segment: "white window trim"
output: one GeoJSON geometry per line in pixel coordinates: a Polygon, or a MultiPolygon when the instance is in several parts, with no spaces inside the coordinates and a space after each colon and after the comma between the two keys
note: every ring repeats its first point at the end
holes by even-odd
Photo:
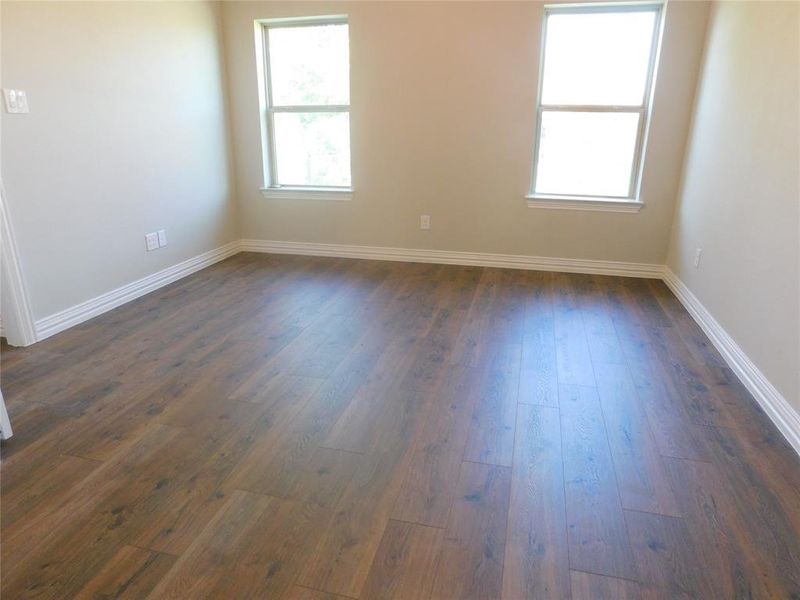
{"type": "Polygon", "coordinates": [[[664,1],[648,1],[643,2],[625,2],[545,5],[544,11],[539,62],[539,77],[537,94],[536,121],[530,191],[526,196],[526,203],[529,208],[538,208],[636,213],[645,205],[640,198],[646,146],[649,132],[652,103],[664,21],[664,1]],[[642,104],[633,106],[609,105],[542,105],[542,98],[548,18],[551,14],[573,14],[603,12],[632,12],[637,11],[654,11],[656,15],[648,67],[647,81],[642,104]],[[542,115],[543,111],[608,112],[638,113],[640,116],[629,185],[629,194],[625,196],[565,195],[535,192],[538,162],[542,115]]]}
{"type": "Polygon", "coordinates": [[[270,69],[268,29],[272,28],[303,27],[321,25],[348,24],[347,14],[322,16],[260,20],[256,20],[256,42],[261,51],[257,53],[257,67],[261,123],[264,185],[259,189],[263,197],[274,199],[351,200],[354,192],[351,186],[317,186],[282,184],[275,181],[277,174],[277,162],[274,132],[274,114],[289,112],[327,112],[350,113],[350,105],[274,105],[272,101],[272,90],[270,69]]]}
{"type": "Polygon", "coordinates": [[[260,192],[265,198],[274,199],[296,199],[336,201],[341,201],[352,200],[353,194],[351,188],[331,187],[314,187],[292,186],[277,186],[275,187],[264,187],[260,188],[260,192]]]}
{"type": "Polygon", "coordinates": [[[645,204],[637,200],[619,200],[597,197],[548,195],[534,195],[530,194],[525,197],[528,208],[538,208],[562,210],[578,210],[604,212],[638,213],[645,204]]]}

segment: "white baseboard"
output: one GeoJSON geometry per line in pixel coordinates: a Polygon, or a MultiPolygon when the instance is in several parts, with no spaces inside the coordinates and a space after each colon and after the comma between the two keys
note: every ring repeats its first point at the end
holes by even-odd
{"type": "Polygon", "coordinates": [[[800,454],[800,416],[783,396],[769,381],[759,369],[684,283],[668,267],[664,267],[664,281],[703,330],[731,368],[757,401],[797,453],[800,454]]]}
{"type": "Polygon", "coordinates": [[[242,251],[269,253],[338,257],[407,262],[414,262],[507,268],[533,270],[612,275],[661,279],[664,266],[655,264],[558,258],[454,251],[314,243],[242,239],[242,251]]]}
{"type": "Polygon", "coordinates": [[[236,240],[225,245],[194,257],[74,306],[35,322],[36,340],[40,341],[162,287],[204,268],[240,252],[240,241],[236,240]]]}

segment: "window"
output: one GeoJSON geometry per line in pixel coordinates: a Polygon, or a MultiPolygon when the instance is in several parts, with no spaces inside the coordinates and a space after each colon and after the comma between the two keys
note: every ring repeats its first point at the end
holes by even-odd
{"type": "Polygon", "coordinates": [[[537,112],[537,129],[534,165],[529,205],[561,208],[586,207],[603,210],[638,210],[640,203],[638,197],[644,147],[654,75],[662,4],[550,6],[545,8],[542,67],[537,112]]]}
{"type": "Polygon", "coordinates": [[[261,75],[264,89],[262,100],[265,158],[265,195],[295,197],[299,195],[343,198],[350,192],[349,45],[348,25],[345,17],[320,18],[261,22],[263,45],[263,67],[261,75]]]}

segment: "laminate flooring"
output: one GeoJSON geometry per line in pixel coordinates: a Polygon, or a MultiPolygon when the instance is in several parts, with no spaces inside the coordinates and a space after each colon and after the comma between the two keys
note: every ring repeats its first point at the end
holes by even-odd
{"type": "Polygon", "coordinates": [[[675,297],[660,281],[531,271],[242,253],[26,349],[2,346],[2,382],[16,436],[2,445],[0,525],[2,536],[2,599],[29,598],[245,598],[289,600],[402,599],[800,598],[800,461],[675,297]]]}

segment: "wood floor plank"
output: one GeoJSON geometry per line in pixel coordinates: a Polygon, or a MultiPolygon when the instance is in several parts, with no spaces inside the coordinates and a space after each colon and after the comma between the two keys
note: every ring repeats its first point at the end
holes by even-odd
{"type": "MultiPolygon", "coordinates": [[[[195,444],[192,449],[183,453],[183,463],[176,457],[174,467],[179,470],[175,475],[170,469],[158,481],[156,490],[164,495],[163,506],[156,511],[152,511],[149,519],[135,527],[134,544],[168,553],[182,554],[193,541],[199,527],[206,523],[224,502],[234,487],[227,483],[230,474],[249,449],[256,434],[244,432],[227,436],[221,443],[209,437],[205,445],[202,438],[182,438],[181,443],[195,444]]],[[[170,461],[166,463],[172,469],[173,465],[170,461]]]]}
{"type": "Polygon", "coordinates": [[[132,546],[123,546],[100,572],[87,583],[78,593],[74,600],[97,600],[98,598],[131,599],[145,598],[173,565],[177,557],[132,546]]]}
{"type": "Polygon", "coordinates": [[[647,418],[625,365],[607,364],[595,370],[604,421],[614,466],[621,502],[624,508],[680,517],[676,501],[665,473],[661,457],[652,436],[647,418]]]}
{"type": "Polygon", "coordinates": [[[625,280],[615,288],[619,294],[625,297],[625,305],[632,315],[641,325],[647,336],[648,343],[652,348],[654,357],[660,361],[678,392],[678,397],[694,424],[736,426],[735,416],[730,409],[710,388],[711,380],[705,364],[696,362],[680,335],[679,329],[662,309],[647,283],[638,283],[625,280]]]}
{"type": "Polygon", "coordinates": [[[175,377],[166,379],[154,389],[150,386],[141,387],[129,385],[121,386],[114,395],[119,398],[126,397],[126,402],[122,403],[113,398],[111,406],[107,401],[100,402],[74,420],[68,430],[70,435],[58,446],[62,452],[100,461],[106,460],[119,449],[142,435],[153,423],[161,422],[160,417],[168,406],[184,397],[192,397],[200,383],[197,379],[175,377]]]}
{"type": "Polygon", "coordinates": [[[405,397],[403,384],[418,358],[418,353],[424,342],[422,338],[411,335],[398,335],[385,346],[374,368],[365,378],[354,398],[348,405],[327,436],[323,444],[326,447],[364,453],[381,443],[383,436],[392,431],[405,408],[402,402],[397,400],[395,394],[405,397]]]}
{"type": "Polygon", "coordinates": [[[528,332],[524,335],[522,345],[519,391],[519,402],[547,406],[558,406],[558,384],[554,329],[552,323],[548,324],[542,324],[539,330],[532,332],[528,332]]]}
{"type": "Polygon", "coordinates": [[[27,449],[31,453],[35,453],[37,444],[41,447],[43,439],[58,431],[71,416],[56,412],[53,408],[43,403],[29,400],[21,400],[17,397],[11,395],[5,402],[8,413],[13,425],[14,434],[12,438],[3,441],[2,452],[2,463],[6,468],[15,455],[27,449]]]}
{"type": "Polygon", "coordinates": [[[520,600],[528,598],[569,598],[570,588],[566,509],[565,505],[559,412],[557,408],[519,404],[514,463],[512,467],[510,501],[505,552],[502,597],[508,600],[520,600]]]}
{"type": "Polygon", "coordinates": [[[465,460],[505,466],[512,466],[514,438],[520,372],[521,348],[519,344],[492,345],[486,358],[486,365],[478,388],[472,391],[477,395],[464,455],[465,460]]]}
{"type": "Polygon", "coordinates": [[[432,598],[469,599],[500,598],[502,591],[503,558],[505,543],[511,478],[509,469],[505,467],[464,462],[461,469],[459,492],[449,519],[438,563],[432,598]]]}
{"type": "Polygon", "coordinates": [[[727,367],[724,360],[697,323],[686,310],[680,302],[669,290],[664,281],[651,280],[646,283],[663,310],[668,316],[689,350],[696,360],[712,367],[721,368],[727,367]]]}
{"type": "Polygon", "coordinates": [[[487,350],[490,327],[492,308],[496,300],[497,292],[497,280],[499,276],[499,271],[495,269],[483,269],[472,293],[466,321],[455,343],[450,356],[449,365],[454,366],[476,368],[482,365],[482,354],[487,350]]]}
{"type": "Polygon", "coordinates": [[[702,438],[694,436],[693,421],[689,411],[685,409],[681,395],[669,376],[655,358],[649,357],[641,360],[629,358],[629,370],[638,396],[647,415],[648,421],[660,454],[671,457],[698,460],[708,460],[708,453],[702,438]]]}
{"type": "Polygon", "coordinates": [[[686,405],[694,423],[705,425],[717,425],[737,428],[737,423],[729,408],[709,385],[710,381],[705,379],[704,366],[695,364],[678,333],[674,328],[660,327],[652,327],[648,330],[658,355],[661,359],[686,405]]]}
{"type": "Polygon", "coordinates": [[[3,473],[4,487],[9,490],[14,488],[19,480],[27,478],[29,472],[39,469],[45,464],[53,460],[58,454],[71,453],[83,429],[89,437],[100,420],[109,413],[114,414],[124,410],[123,398],[130,398],[132,388],[124,386],[119,381],[87,382],[83,381],[70,386],[58,395],[62,401],[56,406],[35,404],[36,408],[25,412],[19,423],[23,430],[19,438],[16,434],[3,446],[9,450],[3,454],[3,473]],[[32,432],[26,435],[24,427],[32,427],[32,432]]]}
{"type": "Polygon", "coordinates": [[[314,590],[297,585],[293,585],[282,598],[282,600],[352,600],[342,596],[314,590]]]}
{"type": "Polygon", "coordinates": [[[635,388],[647,414],[649,424],[660,453],[665,456],[702,460],[708,458],[702,443],[692,435],[692,418],[679,392],[661,360],[632,301],[619,278],[612,278],[606,287],[606,305],[612,317],[635,388]]]}
{"type": "Polygon", "coordinates": [[[434,406],[415,442],[407,472],[392,511],[392,518],[438,527],[445,527],[458,486],[461,464],[471,423],[472,409],[477,399],[473,391],[480,380],[481,372],[465,367],[454,367],[449,372],[434,406]]]}
{"type": "Polygon", "coordinates": [[[638,308],[638,312],[642,314],[646,321],[656,327],[672,327],[673,323],[653,293],[648,280],[636,278],[624,278],[622,281],[638,308]]]}
{"type": "Polygon", "coordinates": [[[4,595],[22,598],[37,594],[47,597],[72,597],[128,541],[133,527],[152,515],[160,499],[158,483],[170,469],[161,463],[170,451],[174,457],[186,449],[178,445],[179,430],[156,425],[146,436],[125,448],[58,499],[51,510],[31,521],[19,519],[4,531],[2,553],[4,595]]]}
{"type": "Polygon", "coordinates": [[[220,597],[234,597],[237,586],[242,588],[241,596],[257,598],[279,597],[299,575],[311,551],[318,543],[322,533],[335,517],[335,508],[362,460],[358,455],[324,449],[319,449],[299,479],[297,485],[297,499],[286,506],[286,510],[261,522],[249,533],[250,537],[237,563],[231,570],[231,577],[240,582],[234,586],[229,583],[217,585],[213,591],[220,597]],[[241,582],[246,582],[246,589],[241,582]]]}
{"type": "MultiPolygon", "coordinates": [[[[231,579],[227,574],[227,570],[232,568],[243,551],[244,541],[252,530],[265,515],[270,516],[279,514],[283,501],[266,496],[239,491],[234,491],[215,516],[199,534],[189,549],[178,559],[173,567],[148,597],[153,598],[175,599],[192,597],[197,598],[210,597],[210,591],[220,583],[227,581],[238,587],[239,582],[231,579]]],[[[233,593],[242,592],[242,587],[233,593]]]]}
{"type": "Polygon", "coordinates": [[[93,471],[100,466],[99,462],[72,456],[58,454],[54,456],[53,460],[43,463],[39,469],[28,471],[28,477],[18,480],[16,486],[7,488],[3,480],[2,510],[0,510],[0,522],[2,522],[2,530],[7,531],[19,518],[35,519],[36,515],[48,512],[58,504],[62,490],[77,486],[93,471]]]}
{"type": "Polygon", "coordinates": [[[571,596],[573,600],[641,600],[641,595],[638,583],[622,579],[615,578],[578,571],[571,571],[571,596]]]}
{"type": "MultiPolygon", "coordinates": [[[[303,332],[289,344],[272,362],[274,369],[303,377],[321,378],[328,377],[372,324],[370,318],[372,311],[364,308],[370,306],[372,294],[380,295],[382,282],[388,277],[388,271],[384,268],[376,272],[371,272],[356,264],[351,278],[354,284],[346,286],[335,286],[342,289],[333,294],[328,302],[316,308],[314,318],[308,319],[308,310],[294,311],[298,315],[309,321],[303,332]]],[[[375,263],[366,267],[375,271],[375,263]]]]}
{"type": "Polygon", "coordinates": [[[396,425],[396,421],[403,409],[402,401],[398,401],[397,395],[404,397],[399,385],[403,375],[409,370],[415,357],[414,350],[419,345],[416,338],[410,337],[397,344],[391,344],[382,355],[375,369],[358,391],[329,432],[323,443],[324,447],[362,453],[369,451],[382,442],[383,436],[396,425]]]}
{"type": "Polygon", "coordinates": [[[356,394],[362,384],[365,373],[371,371],[380,355],[375,347],[362,346],[353,350],[332,376],[324,381],[297,413],[290,420],[276,438],[263,437],[239,466],[232,482],[235,486],[249,491],[286,498],[290,497],[299,471],[323,442],[343,411],[356,394]]]}
{"type": "Polygon", "coordinates": [[[559,384],[570,385],[594,386],[595,382],[590,350],[588,344],[583,320],[576,294],[576,275],[557,274],[555,278],[554,324],[557,367],[557,376],[559,384]]]}
{"type": "Polygon", "coordinates": [[[401,387],[417,390],[423,390],[428,389],[436,383],[441,375],[454,349],[454,342],[457,338],[467,318],[467,311],[439,309],[417,352],[412,365],[400,383],[401,387]]]}
{"type": "Polygon", "coordinates": [[[360,457],[339,451],[320,449],[298,479],[300,501],[287,501],[236,490],[195,541],[183,554],[157,590],[153,591],[153,597],[194,597],[206,594],[211,597],[263,598],[279,597],[289,588],[302,567],[306,554],[313,546],[319,533],[333,517],[335,505],[356,468],[360,457]],[[198,587],[191,581],[199,576],[209,578],[198,587]]]}
{"type": "Polygon", "coordinates": [[[792,480],[782,481],[775,477],[765,477],[760,473],[773,471],[771,466],[764,465],[763,469],[754,468],[763,458],[754,455],[752,464],[745,460],[747,451],[739,441],[739,433],[713,428],[703,428],[707,435],[708,443],[714,462],[739,513],[748,516],[743,524],[748,540],[768,553],[769,561],[780,573],[786,589],[800,593],[800,574],[790,568],[800,560],[800,537],[775,535],[775,531],[795,531],[800,525],[798,514],[800,499],[792,480]]]}
{"type": "Polygon", "coordinates": [[[377,600],[427,600],[431,593],[437,558],[441,548],[444,530],[416,524],[391,520],[387,525],[364,587],[359,597],[377,600]]]}
{"type": "Polygon", "coordinates": [[[702,462],[674,459],[666,459],[666,466],[680,504],[680,509],[696,543],[697,551],[705,568],[713,574],[717,594],[720,598],[741,597],[790,597],[798,592],[797,584],[792,581],[798,570],[784,567],[791,559],[774,555],[775,549],[758,544],[758,531],[753,538],[753,529],[762,526],[748,513],[743,511],[737,506],[735,492],[714,464],[702,462]]]}
{"type": "Polygon", "coordinates": [[[760,503],[771,508],[776,514],[768,520],[787,518],[791,523],[791,529],[800,530],[800,457],[790,448],[785,440],[773,432],[755,432],[748,429],[738,431],[724,430],[701,427],[695,427],[695,435],[703,437],[710,458],[734,485],[746,488],[754,487],[763,497],[760,503]]]}
{"type": "Polygon", "coordinates": [[[365,583],[408,466],[414,437],[425,416],[427,397],[419,391],[399,388],[395,399],[405,407],[404,414],[397,421],[395,430],[382,440],[382,446],[373,453],[364,455],[354,476],[336,507],[336,517],[322,534],[321,539],[315,550],[307,559],[305,566],[296,583],[312,588],[357,598],[365,583]]]}
{"type": "Polygon", "coordinates": [[[569,563],[571,568],[594,573],[635,580],[637,572],[627,536],[616,479],[597,392],[594,388],[562,385],[560,391],[561,428],[563,441],[566,508],[569,539],[569,563]]]}
{"type": "Polygon", "coordinates": [[[580,309],[583,321],[592,362],[596,369],[605,364],[620,365],[625,364],[625,358],[617,334],[612,315],[608,309],[602,280],[596,276],[584,276],[577,279],[577,285],[576,302],[580,309]]]}
{"type": "Polygon", "coordinates": [[[519,402],[550,406],[557,406],[558,399],[557,360],[556,354],[553,303],[554,294],[553,285],[553,274],[542,272],[526,272],[522,278],[526,302],[523,327],[519,402]]]}
{"type": "Polygon", "coordinates": [[[300,584],[315,589],[356,597],[365,583],[373,560],[407,470],[415,437],[425,421],[424,417],[435,398],[441,382],[447,373],[446,367],[453,340],[457,337],[466,317],[466,311],[439,309],[414,354],[407,372],[394,362],[395,375],[377,377],[365,386],[374,392],[384,390],[382,400],[388,407],[382,435],[375,438],[379,446],[367,445],[365,459],[337,508],[338,519],[331,524],[298,580],[300,584]]]}
{"type": "Polygon", "coordinates": [[[711,578],[695,545],[692,532],[686,522],[682,519],[635,511],[624,511],[630,539],[642,583],[641,587],[643,599],[668,598],[718,598],[720,589],[715,584],[715,580],[711,578]]]}

